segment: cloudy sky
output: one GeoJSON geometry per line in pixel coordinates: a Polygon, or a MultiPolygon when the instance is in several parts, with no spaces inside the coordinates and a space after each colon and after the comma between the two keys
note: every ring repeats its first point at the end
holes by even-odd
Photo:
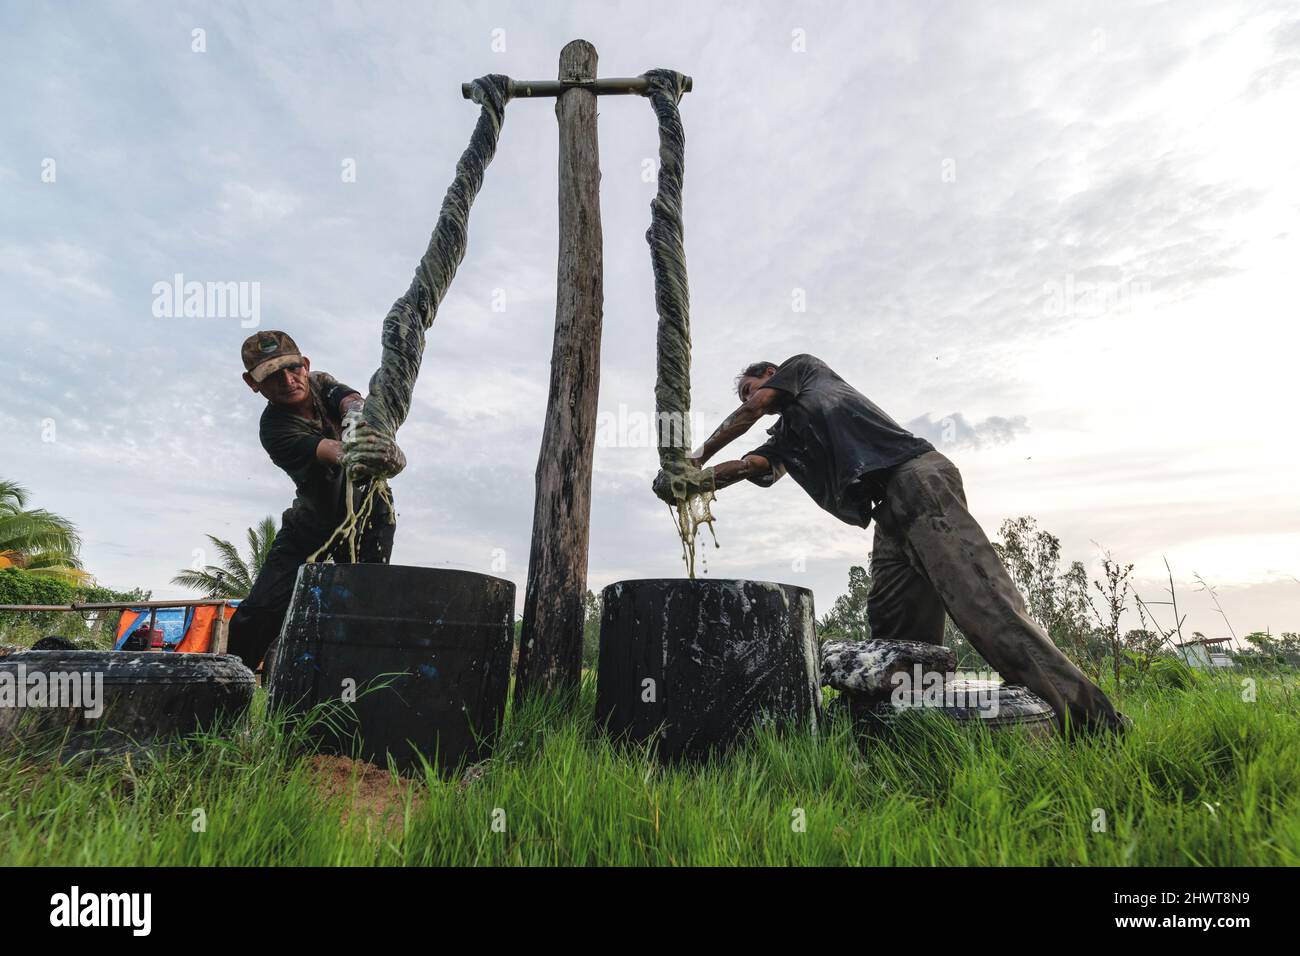
{"type": "MultiPolygon", "coordinates": [[[[258,327],[289,330],[316,366],[362,389],[378,362],[380,321],[409,281],[477,114],[459,84],[487,73],[553,79],[561,46],[579,36],[596,44],[604,76],[668,66],[695,77],[681,108],[687,135],[685,210],[694,335],[694,398],[706,431],[733,406],[731,378],[745,363],[811,351],[959,464],[973,511],[993,537],[1003,518],[1029,514],[1062,538],[1064,556],[1096,566],[1101,548],[1137,565],[1140,594],[1158,601],[1167,558],[1191,629],[1227,633],[1195,574],[1214,585],[1236,631],[1300,629],[1300,450],[1295,439],[1297,216],[1300,212],[1300,12],[1292,2],[954,2],[538,5],[534,3],[7,4],[0,8],[0,348],[2,474],[81,526],[86,564],[105,584],[177,594],[169,579],[215,534],[228,538],[289,504],[293,489],[256,440],[261,401],[241,383],[238,348],[254,317],[166,314],[153,288],[176,277],[256,288],[258,327]]],[[[517,100],[508,107],[499,152],[472,214],[469,253],[432,329],[411,417],[400,435],[411,465],[393,486],[401,515],[394,562],[501,572],[523,587],[554,322],[557,138],[552,100],[517,100]]],[[[647,245],[656,123],[646,100],[617,96],[600,100],[605,305],[600,404],[604,425],[595,457],[590,584],[683,573],[671,519],[648,490],[657,457],[637,426],[653,408],[655,310],[647,245]]],[[[871,534],[836,522],[787,479],[767,492],[748,485],[724,492],[715,509],[721,549],[707,549],[708,574],[805,584],[824,612],[871,549],[871,534]]],[[[738,455],[761,442],[760,428],[731,449],[738,455]]]]}

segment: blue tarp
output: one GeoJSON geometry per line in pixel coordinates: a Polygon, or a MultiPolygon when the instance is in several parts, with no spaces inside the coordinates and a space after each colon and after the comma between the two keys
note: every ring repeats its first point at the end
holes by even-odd
{"type": "MultiPolygon", "coordinates": [[[[174,650],[185,637],[193,617],[194,607],[179,607],[175,608],[158,608],[155,612],[155,626],[162,631],[166,650],[174,650]]],[[[123,615],[136,615],[115,645],[115,649],[120,650],[130,634],[142,626],[148,626],[150,610],[146,608],[132,608],[123,610],[123,615]]],[[[240,602],[236,600],[230,603],[236,607],[240,602]]]]}

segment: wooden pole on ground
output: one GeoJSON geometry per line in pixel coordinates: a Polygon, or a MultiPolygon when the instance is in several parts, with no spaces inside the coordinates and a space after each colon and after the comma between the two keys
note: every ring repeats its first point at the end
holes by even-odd
{"type": "MultiPolygon", "coordinates": [[[[559,93],[556,104],[559,138],[559,239],[555,330],[545,428],[536,473],[536,496],[515,694],[516,703],[529,694],[575,688],[579,682],[587,571],[592,466],[599,385],[599,367],[603,306],[603,248],[599,196],[600,175],[595,91],[576,87],[559,93]]],[[[595,81],[598,51],[586,40],[575,40],[564,46],[559,59],[559,82],[578,83],[595,81]]]]}

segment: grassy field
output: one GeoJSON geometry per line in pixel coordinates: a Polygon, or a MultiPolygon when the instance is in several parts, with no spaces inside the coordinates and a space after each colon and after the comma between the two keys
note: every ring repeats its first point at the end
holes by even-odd
{"type": "Polygon", "coordinates": [[[248,728],[230,739],[206,738],[160,758],[119,759],[66,767],[36,753],[0,756],[0,865],[131,865],[812,864],[1295,865],[1300,862],[1300,700],[1293,685],[1261,678],[1256,702],[1242,701],[1240,676],[1221,676],[1189,689],[1112,693],[1137,726],[1122,742],[1042,742],[961,729],[938,718],[909,721],[890,745],[858,752],[850,726],[836,721],[819,735],[760,733],[750,745],[717,763],[691,769],[661,769],[642,752],[613,747],[591,729],[594,689],[587,683],[577,709],[542,700],[510,717],[495,758],[454,780],[423,779],[407,782],[363,764],[305,753],[288,727],[263,713],[261,693],[248,728]]]}

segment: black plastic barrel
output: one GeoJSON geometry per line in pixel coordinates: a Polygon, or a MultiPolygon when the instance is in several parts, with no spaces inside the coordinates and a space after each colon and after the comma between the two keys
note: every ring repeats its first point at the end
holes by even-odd
{"type": "Polygon", "coordinates": [[[0,747],[57,741],[65,757],[86,751],[115,752],[175,739],[209,728],[228,726],[246,713],[254,695],[255,677],[235,656],[189,653],[61,650],[39,651],[32,650],[0,656],[0,724],[0,747]]]}
{"type": "Polygon", "coordinates": [[[400,771],[420,770],[422,757],[443,772],[487,756],[505,710],[513,637],[514,583],[469,571],[391,565],[316,563],[300,567],[269,689],[272,706],[301,715],[317,704],[334,701],[344,706],[329,709],[328,720],[308,723],[310,734],[323,751],[358,757],[384,766],[390,756],[400,771]]]}
{"type": "Polygon", "coordinates": [[[657,735],[657,754],[666,762],[700,758],[725,751],[746,737],[759,721],[816,728],[821,712],[819,652],[814,630],[813,595],[806,588],[748,580],[648,579],[617,582],[603,590],[597,705],[597,719],[614,736],[639,743],[657,735]]]}

